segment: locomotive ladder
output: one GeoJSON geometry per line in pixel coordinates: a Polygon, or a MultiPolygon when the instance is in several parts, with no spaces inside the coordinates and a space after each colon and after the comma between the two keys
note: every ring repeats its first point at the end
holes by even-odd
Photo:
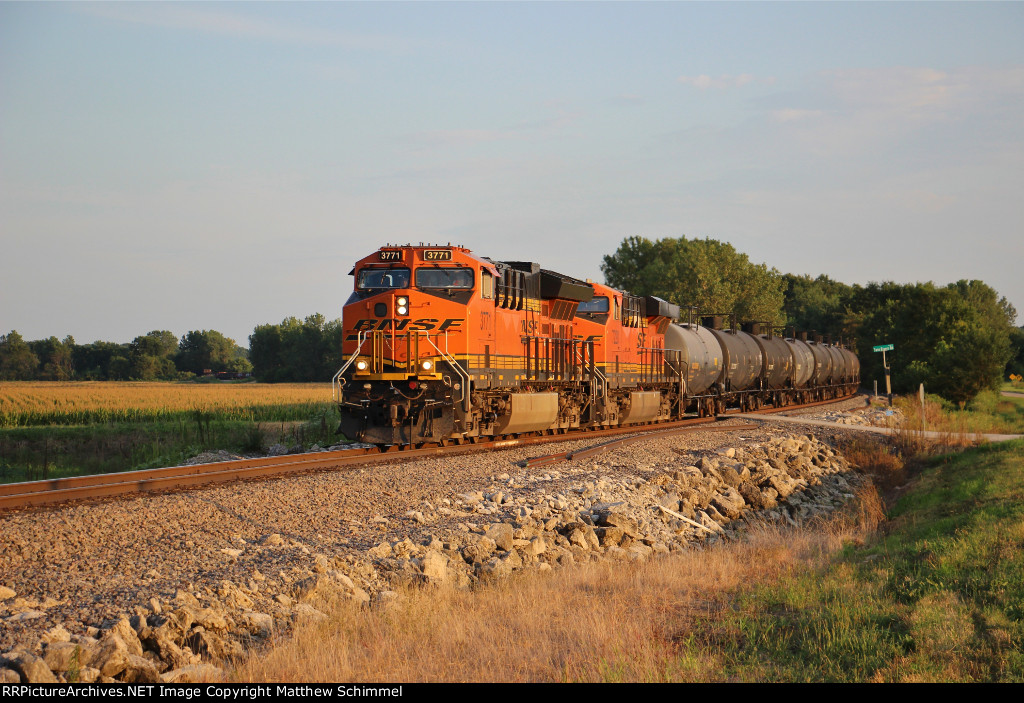
{"type": "Polygon", "coordinates": [[[601,369],[596,363],[594,349],[594,342],[591,340],[580,345],[577,351],[581,367],[588,370],[590,377],[591,395],[596,406],[596,399],[606,397],[608,381],[607,377],[601,369]],[[589,347],[589,354],[586,352],[589,347]]]}
{"type": "Polygon", "coordinates": [[[471,406],[470,383],[470,375],[448,351],[448,334],[446,330],[444,333],[444,349],[442,349],[430,339],[429,334],[424,333],[423,336],[427,341],[450,366],[459,376],[462,381],[461,386],[461,396],[460,400],[465,412],[469,414],[471,406]]]}

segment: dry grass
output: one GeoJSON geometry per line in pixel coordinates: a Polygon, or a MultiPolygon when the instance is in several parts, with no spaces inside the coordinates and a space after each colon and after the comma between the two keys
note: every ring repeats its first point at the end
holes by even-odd
{"type": "Polygon", "coordinates": [[[846,515],[824,522],[815,531],[757,527],[744,541],[716,545],[642,563],[624,564],[597,563],[549,572],[531,572],[471,590],[437,589],[407,591],[389,605],[364,610],[341,604],[325,622],[300,626],[294,634],[241,664],[232,675],[233,680],[256,682],[296,681],[409,682],[438,681],[721,681],[724,677],[717,647],[691,647],[707,628],[693,628],[695,621],[731,607],[736,590],[774,581],[793,571],[819,565],[849,541],[859,541],[882,520],[881,503],[873,487],[864,491],[846,515]]]}
{"type": "Polygon", "coordinates": [[[273,411],[277,408],[303,406],[316,407],[331,402],[330,384],[191,384],[159,382],[2,382],[0,386],[0,427],[15,427],[56,424],[82,424],[100,422],[131,422],[167,419],[183,413],[214,413],[225,419],[251,419],[268,420],[295,419],[273,411]]]}
{"type": "Polygon", "coordinates": [[[944,447],[963,447],[977,442],[982,434],[1012,434],[1022,431],[1014,420],[1015,403],[1008,399],[1001,399],[995,392],[986,392],[979,395],[967,410],[960,410],[933,396],[927,396],[923,409],[917,396],[898,397],[894,404],[903,412],[905,420],[902,424],[901,440],[912,446],[928,447],[936,445],[944,447]],[[926,440],[920,436],[922,430],[939,433],[940,437],[926,440]]]}
{"type": "Polygon", "coordinates": [[[887,490],[903,483],[905,476],[905,465],[902,452],[889,438],[869,435],[865,434],[849,441],[841,447],[841,453],[854,467],[871,476],[876,485],[887,490]]]}

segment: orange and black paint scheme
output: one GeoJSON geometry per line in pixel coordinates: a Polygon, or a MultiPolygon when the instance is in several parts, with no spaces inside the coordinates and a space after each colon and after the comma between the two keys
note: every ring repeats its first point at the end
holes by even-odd
{"type": "Polygon", "coordinates": [[[334,377],[335,398],[342,416],[338,431],[351,439],[379,445],[443,444],[527,433],[563,433],[570,430],[655,422],[680,417],[690,408],[718,407],[687,391],[691,358],[678,349],[666,349],[666,331],[679,317],[679,307],[658,298],[638,296],[541,268],[536,262],[492,261],[457,245],[386,246],[357,262],[352,271],[356,284],[343,312],[345,364],[334,377]]]}
{"type": "Polygon", "coordinates": [[[345,306],[343,317],[345,366],[334,379],[342,417],[339,431],[350,438],[377,444],[415,444],[534,432],[561,432],[580,427],[651,421],[671,415],[673,375],[666,370],[662,332],[679,309],[665,304],[655,317],[646,316],[642,298],[543,269],[531,262],[495,262],[457,246],[386,246],[354,265],[355,290],[345,306]]]}

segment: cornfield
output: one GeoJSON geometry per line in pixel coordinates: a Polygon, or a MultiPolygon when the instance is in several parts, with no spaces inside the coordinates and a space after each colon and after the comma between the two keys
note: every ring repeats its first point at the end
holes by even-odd
{"type": "Polygon", "coordinates": [[[329,406],[331,402],[331,384],[189,384],[146,382],[2,382],[0,386],[0,427],[8,428],[53,425],[76,425],[100,423],[151,422],[201,416],[214,416],[219,419],[267,422],[308,419],[310,415],[329,406]]]}

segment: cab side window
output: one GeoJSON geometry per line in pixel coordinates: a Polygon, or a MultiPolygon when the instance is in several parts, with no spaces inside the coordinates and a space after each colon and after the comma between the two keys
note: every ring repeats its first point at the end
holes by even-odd
{"type": "Polygon", "coordinates": [[[620,309],[620,299],[617,295],[613,297],[614,303],[614,319],[619,320],[621,316],[620,309]]]}
{"type": "Polygon", "coordinates": [[[494,295],[494,280],[492,275],[487,270],[481,269],[481,297],[485,299],[493,299],[494,295]]]}

